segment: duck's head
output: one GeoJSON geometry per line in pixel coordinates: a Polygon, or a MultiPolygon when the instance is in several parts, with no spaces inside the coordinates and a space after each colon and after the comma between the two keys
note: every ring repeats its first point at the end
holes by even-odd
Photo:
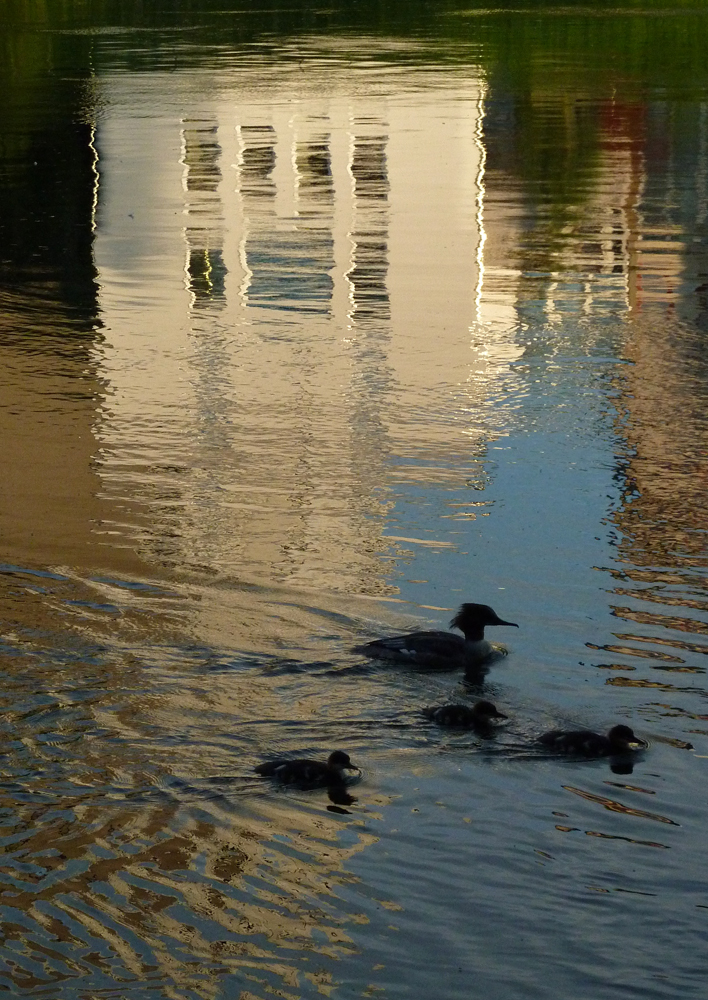
{"type": "Polygon", "coordinates": [[[457,613],[450,622],[450,627],[460,629],[466,637],[477,638],[482,638],[485,626],[497,625],[518,627],[518,625],[501,619],[490,606],[472,603],[463,603],[457,613]]]}
{"type": "Polygon", "coordinates": [[[630,727],[620,724],[611,728],[608,733],[608,738],[613,747],[618,750],[632,750],[646,747],[646,743],[635,735],[630,727]]]}
{"type": "Polygon", "coordinates": [[[331,753],[328,759],[327,763],[329,767],[335,770],[341,770],[345,769],[354,770],[359,770],[356,766],[352,764],[349,756],[345,751],[338,750],[331,753]]]}
{"type": "Polygon", "coordinates": [[[489,701],[485,700],[481,700],[473,706],[473,712],[480,720],[485,721],[496,719],[506,719],[509,717],[498,711],[495,705],[489,701]]]}

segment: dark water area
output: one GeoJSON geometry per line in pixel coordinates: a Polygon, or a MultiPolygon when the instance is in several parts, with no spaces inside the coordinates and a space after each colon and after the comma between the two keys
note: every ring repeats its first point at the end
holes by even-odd
{"type": "Polygon", "coordinates": [[[53,1000],[361,997],[652,999],[704,997],[706,980],[708,687],[707,443],[708,361],[708,15],[704,3],[308,3],[49,3],[8,1],[0,13],[0,661],[0,992],[53,1000]],[[485,602],[520,629],[494,629],[510,654],[484,673],[423,670],[365,659],[354,647],[374,637],[415,628],[444,628],[461,601],[485,602]],[[252,768],[273,755],[325,757],[339,747],[362,769],[346,795],[272,785],[252,768]],[[552,756],[535,739],[549,728],[608,728],[628,724],[647,746],[624,758],[588,760],[552,756]],[[426,706],[491,698],[510,719],[491,733],[440,728],[421,714],[426,706]]]}

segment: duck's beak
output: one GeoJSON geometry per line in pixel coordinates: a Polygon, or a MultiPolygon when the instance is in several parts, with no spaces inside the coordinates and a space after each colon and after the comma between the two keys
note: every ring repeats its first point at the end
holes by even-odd
{"type": "Polygon", "coordinates": [[[519,627],[517,623],[513,623],[506,621],[497,618],[497,620],[488,624],[497,625],[508,626],[519,627]]]}

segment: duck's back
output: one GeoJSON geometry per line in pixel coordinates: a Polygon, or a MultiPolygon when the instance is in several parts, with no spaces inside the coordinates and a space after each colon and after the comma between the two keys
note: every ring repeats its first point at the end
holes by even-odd
{"type": "MultiPolygon", "coordinates": [[[[406,634],[375,640],[362,646],[357,647],[355,651],[373,658],[402,662],[424,666],[433,666],[460,665],[466,661],[466,650],[467,644],[463,638],[453,633],[441,631],[419,631],[406,634]]],[[[483,640],[485,647],[490,646],[483,640]]]]}
{"type": "Polygon", "coordinates": [[[256,773],[264,777],[272,777],[283,783],[290,783],[315,784],[335,780],[339,776],[327,764],[316,760],[300,759],[296,760],[276,759],[257,765],[254,769],[256,773]]]}
{"type": "Polygon", "coordinates": [[[273,777],[277,775],[279,771],[287,766],[290,762],[284,759],[277,759],[264,762],[254,767],[254,771],[261,776],[266,777],[273,777]]]}
{"type": "Polygon", "coordinates": [[[605,755],[611,751],[611,743],[607,737],[588,730],[571,731],[553,730],[540,737],[539,742],[557,752],[582,754],[592,756],[605,755]]]}
{"type": "Polygon", "coordinates": [[[458,704],[448,704],[446,705],[423,708],[423,715],[431,721],[435,722],[439,725],[454,727],[468,727],[474,724],[474,714],[469,706],[458,704]]]}

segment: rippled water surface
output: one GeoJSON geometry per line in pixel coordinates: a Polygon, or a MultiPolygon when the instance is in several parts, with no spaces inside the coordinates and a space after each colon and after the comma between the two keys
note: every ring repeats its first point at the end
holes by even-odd
{"type": "Polygon", "coordinates": [[[458,4],[258,7],[84,3],[67,10],[12,0],[0,44],[4,102],[0,143],[0,706],[0,844],[2,848],[0,992],[59,1000],[390,996],[529,1000],[704,997],[708,885],[705,865],[708,608],[706,541],[707,410],[708,20],[703,3],[465,6],[458,4]],[[486,602],[521,628],[497,632],[511,654],[482,677],[368,662],[352,648],[380,633],[445,625],[462,600],[486,602]],[[277,753],[323,757],[345,748],[362,771],[348,796],[275,788],[252,773],[256,763],[277,753]],[[550,727],[606,729],[623,721],[649,744],[629,761],[554,759],[533,744],[550,727]],[[434,726],[420,709],[485,696],[511,717],[491,738],[434,726]]]}

